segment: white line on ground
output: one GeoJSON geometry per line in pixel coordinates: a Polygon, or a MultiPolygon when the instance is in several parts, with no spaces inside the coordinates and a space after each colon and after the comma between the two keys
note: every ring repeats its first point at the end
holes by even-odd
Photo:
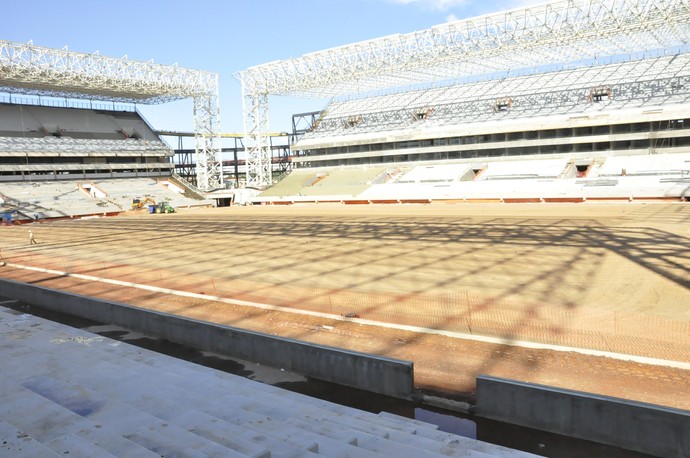
{"type": "Polygon", "coordinates": [[[441,335],[447,337],[500,345],[512,346],[516,347],[564,352],[573,352],[585,355],[610,358],[619,360],[659,366],[690,370],[690,362],[676,361],[590,349],[549,344],[462,333],[436,329],[389,323],[359,318],[348,318],[339,315],[284,307],[226,298],[204,294],[183,291],[93,276],[9,263],[6,266],[27,270],[80,279],[116,285],[136,288],[149,291],[185,297],[222,302],[230,304],[280,312],[305,315],[340,321],[349,321],[361,324],[426,334],[441,335]]]}

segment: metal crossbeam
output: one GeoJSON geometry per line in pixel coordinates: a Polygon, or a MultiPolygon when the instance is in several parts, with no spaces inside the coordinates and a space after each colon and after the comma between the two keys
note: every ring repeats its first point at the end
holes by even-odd
{"type": "Polygon", "coordinates": [[[248,92],[243,84],[243,107],[245,138],[244,140],[247,166],[246,177],[246,186],[260,188],[270,185],[272,181],[272,172],[268,110],[268,94],[259,92],[259,93],[248,92]]]}
{"type": "Polygon", "coordinates": [[[451,22],[413,33],[395,35],[316,52],[297,58],[259,65],[240,72],[239,77],[251,89],[278,95],[329,97],[346,94],[502,71],[590,59],[596,57],[635,53],[687,44],[690,36],[690,0],[568,0],[451,22]]]}
{"type": "MultiPolygon", "coordinates": [[[[262,129],[268,130],[267,117],[260,114],[268,111],[268,94],[325,98],[439,81],[447,81],[469,76],[501,74],[518,69],[542,67],[558,64],[585,65],[599,58],[686,46],[690,40],[690,0],[564,0],[541,5],[512,10],[451,22],[413,33],[394,35],[316,52],[296,58],[254,66],[237,74],[243,88],[244,98],[254,100],[253,111],[245,109],[245,125],[247,139],[260,138],[262,129]]],[[[263,167],[270,158],[270,151],[260,144],[248,152],[255,167],[263,167]]],[[[262,175],[258,168],[248,172],[248,178],[262,175]]],[[[262,180],[261,185],[269,185],[270,181],[262,180]]]]}
{"type": "Polygon", "coordinates": [[[146,104],[161,103],[179,99],[194,98],[194,113],[198,183],[199,189],[208,190],[222,186],[222,176],[220,172],[220,145],[217,135],[219,131],[218,74],[166,65],[101,56],[97,53],[89,54],[0,40],[0,92],[4,92],[56,97],[83,98],[120,102],[146,104]]]}
{"type": "MultiPolygon", "coordinates": [[[[512,98],[510,108],[503,112],[495,110],[496,97],[482,97],[437,104],[429,118],[432,125],[447,123],[479,122],[514,117],[545,116],[555,112],[563,112],[575,109],[584,110],[592,101],[588,100],[589,86],[545,92],[538,91],[512,98]]],[[[637,101],[642,103],[674,97],[686,100],[690,97],[690,75],[684,75],[677,77],[620,83],[611,85],[611,97],[606,97],[600,106],[608,106],[612,100],[618,103],[637,101]]],[[[356,133],[395,129],[405,125],[411,126],[420,121],[416,121],[414,116],[425,104],[418,107],[412,106],[396,110],[383,110],[361,115],[361,120],[356,133]]],[[[322,131],[337,134],[348,130],[346,126],[350,116],[338,116],[324,119],[319,126],[322,131]]]]}

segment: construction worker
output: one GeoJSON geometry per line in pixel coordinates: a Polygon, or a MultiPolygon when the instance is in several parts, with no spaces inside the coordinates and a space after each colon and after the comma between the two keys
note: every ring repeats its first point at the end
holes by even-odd
{"type": "Polygon", "coordinates": [[[37,244],[37,242],[34,237],[32,230],[29,230],[28,232],[30,245],[37,244]]]}

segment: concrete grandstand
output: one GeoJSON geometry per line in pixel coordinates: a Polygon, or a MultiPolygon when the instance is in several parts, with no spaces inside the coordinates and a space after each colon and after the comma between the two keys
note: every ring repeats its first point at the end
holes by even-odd
{"type": "Polygon", "coordinates": [[[202,189],[221,186],[220,165],[215,162],[217,144],[217,75],[174,67],[143,63],[10,42],[0,41],[0,67],[3,71],[0,81],[0,91],[9,94],[0,99],[0,201],[5,221],[115,214],[131,209],[135,200],[179,206],[208,205],[212,203],[173,174],[173,151],[158,135],[136,109],[135,103],[158,103],[188,97],[194,98],[197,169],[197,183],[202,189]],[[82,81],[81,86],[73,84],[75,80],[82,81]]]}
{"type": "Polygon", "coordinates": [[[329,96],[333,99],[315,118],[309,130],[292,145],[292,161],[295,185],[279,185],[263,193],[255,202],[353,201],[380,202],[489,199],[506,201],[512,198],[531,201],[605,199],[658,199],[685,200],[690,198],[690,89],[690,59],[683,31],[687,29],[687,6],[682,2],[621,2],[560,2],[447,23],[424,31],[363,42],[251,68],[239,74],[248,95],[259,87],[281,94],[329,96]],[[354,75],[330,65],[342,58],[354,75]],[[343,188],[343,181],[359,185],[343,188]]]}
{"type": "Polygon", "coordinates": [[[0,142],[0,197],[5,214],[18,221],[49,218],[115,214],[132,209],[132,202],[136,199],[144,200],[148,198],[157,203],[167,202],[174,207],[185,206],[210,205],[211,201],[187,189],[178,178],[173,177],[171,158],[174,152],[156,134],[136,110],[119,111],[95,109],[36,106],[4,103],[0,105],[1,133],[0,142]]]}

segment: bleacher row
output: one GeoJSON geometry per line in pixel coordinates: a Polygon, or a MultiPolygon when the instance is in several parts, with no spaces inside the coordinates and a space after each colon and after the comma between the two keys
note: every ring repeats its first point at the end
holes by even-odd
{"type": "MultiPolygon", "coordinates": [[[[30,179],[39,180],[41,175],[54,175],[58,172],[62,173],[83,175],[80,171],[98,173],[139,170],[150,171],[171,169],[170,159],[174,154],[171,148],[157,136],[155,132],[136,111],[112,111],[26,105],[0,104],[0,170],[3,176],[1,181],[26,181],[26,173],[37,175],[30,179]]],[[[44,176],[44,180],[58,177],[44,176]]],[[[75,179],[85,177],[76,175],[75,179]]]]}
{"type": "Polygon", "coordinates": [[[116,140],[110,139],[80,139],[65,137],[55,137],[50,136],[41,138],[9,137],[0,137],[0,154],[5,155],[9,153],[20,153],[24,155],[38,154],[42,155],[59,154],[90,155],[137,155],[154,153],[163,156],[172,156],[173,152],[169,146],[160,140],[147,140],[125,139],[116,140]]]}
{"type": "Polygon", "coordinates": [[[335,101],[329,104],[311,132],[304,135],[303,140],[394,129],[404,129],[422,125],[426,128],[471,122],[563,114],[592,110],[597,111],[690,102],[690,92],[686,88],[690,73],[690,56],[681,54],[650,59],[513,77],[509,76],[496,80],[490,80],[348,100],[335,101]],[[593,103],[587,99],[593,87],[610,87],[613,94],[593,103]],[[510,98],[510,109],[496,110],[495,103],[501,97],[510,98]]]}
{"type": "Polygon", "coordinates": [[[374,414],[320,400],[160,354],[26,314],[0,307],[0,355],[3,360],[3,375],[0,379],[0,456],[15,457],[206,457],[292,457],[315,456],[344,457],[531,457],[535,455],[444,432],[434,425],[384,412],[374,414]]]}
{"type": "Polygon", "coordinates": [[[562,157],[554,159],[478,160],[472,162],[416,165],[411,164],[311,169],[297,169],[256,198],[254,202],[366,200],[431,200],[535,198],[646,198],[662,196],[677,198],[690,197],[690,153],[578,158],[562,157]]]}
{"type": "MultiPolygon", "coordinates": [[[[0,191],[5,197],[4,210],[17,210],[22,218],[46,218],[120,212],[131,208],[132,199],[148,195],[154,178],[165,180],[171,176],[173,151],[156,133],[136,110],[124,111],[0,103],[0,191]],[[90,189],[99,187],[98,198],[89,195],[82,184],[90,189]],[[129,183],[121,189],[118,183],[129,183]]],[[[170,201],[173,206],[200,205],[196,200],[183,198],[175,192],[165,193],[162,189],[150,194],[157,201],[170,201]]]]}
{"type": "Polygon", "coordinates": [[[148,141],[160,140],[143,118],[135,111],[112,111],[26,105],[0,103],[0,136],[19,137],[45,137],[55,135],[64,137],[120,140],[131,136],[148,141]]]}
{"type": "Polygon", "coordinates": [[[212,201],[185,195],[182,188],[169,179],[134,178],[130,179],[121,178],[119,179],[68,181],[16,182],[0,183],[0,213],[18,210],[12,219],[36,219],[119,213],[131,209],[133,199],[151,199],[157,203],[167,202],[175,208],[212,205],[212,201]]]}

